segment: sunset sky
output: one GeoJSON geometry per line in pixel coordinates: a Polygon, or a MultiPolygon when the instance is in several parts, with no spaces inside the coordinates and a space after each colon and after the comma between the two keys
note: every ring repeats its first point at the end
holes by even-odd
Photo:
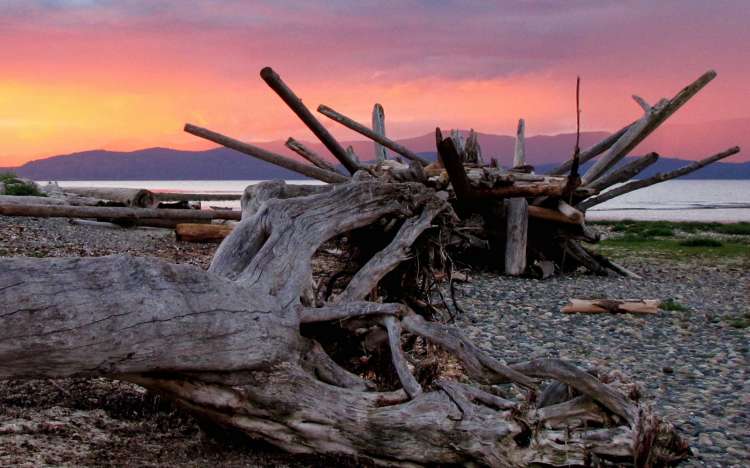
{"type": "MultiPolygon", "coordinates": [[[[38,157],[98,148],[128,150],[157,146],[196,150],[213,146],[181,131],[187,121],[250,141],[313,137],[257,75],[262,66],[271,65],[311,108],[323,103],[367,123],[375,101],[385,107],[388,135],[403,138],[432,131],[437,124],[444,128],[474,128],[485,133],[512,134],[518,117],[526,117],[528,134],[551,134],[575,130],[575,75],[582,78],[582,124],[584,130],[615,130],[642,112],[629,97],[635,92],[651,102],[672,95],[707,69],[715,68],[720,76],[672,119],[681,124],[750,117],[750,1],[610,1],[359,1],[121,0],[3,0],[0,5],[0,166],[13,166],[38,157]]],[[[342,127],[329,126],[337,136],[350,139],[357,137],[342,127]]]]}

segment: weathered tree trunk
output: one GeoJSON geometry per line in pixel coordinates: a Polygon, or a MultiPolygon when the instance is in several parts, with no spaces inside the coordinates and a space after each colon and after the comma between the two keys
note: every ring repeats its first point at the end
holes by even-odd
{"type": "Polygon", "coordinates": [[[506,237],[505,260],[505,274],[516,276],[523,274],[526,268],[526,256],[528,221],[529,212],[528,209],[528,201],[524,198],[513,198],[505,201],[506,237]]]}
{"type": "MultiPolygon", "coordinates": [[[[364,457],[389,465],[476,463],[494,466],[524,466],[537,463],[555,466],[584,465],[600,459],[651,467],[685,457],[687,448],[670,427],[620,391],[628,383],[600,373],[602,379],[562,361],[542,359],[508,366],[489,356],[449,325],[427,321],[402,304],[367,301],[384,277],[408,257],[407,249],[448,205],[421,184],[386,184],[379,182],[353,182],[322,193],[287,199],[267,199],[278,191],[279,182],[255,191],[256,206],[220,246],[207,273],[194,267],[125,256],[82,259],[0,258],[0,378],[44,378],[104,376],[130,381],[171,397],[188,409],[220,425],[235,428],[294,453],[336,453],[364,457]],[[390,219],[404,220],[387,247],[367,260],[339,297],[320,307],[304,307],[301,299],[310,284],[312,256],[328,239],[390,219]],[[374,383],[345,369],[325,351],[333,342],[317,343],[303,327],[313,325],[337,329],[339,323],[355,318],[366,328],[383,328],[402,390],[373,389],[374,383]],[[467,383],[427,377],[419,382],[410,371],[400,335],[415,335],[456,356],[466,375],[465,381],[485,385],[484,389],[467,383]],[[552,380],[567,398],[533,397],[543,380],[552,380]],[[516,399],[517,392],[530,394],[516,399]]],[[[320,335],[325,341],[336,335],[325,332],[320,335]]]]}

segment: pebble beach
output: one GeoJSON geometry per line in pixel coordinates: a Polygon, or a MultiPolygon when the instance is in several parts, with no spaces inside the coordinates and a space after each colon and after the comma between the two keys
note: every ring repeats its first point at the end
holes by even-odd
{"type": "MultiPolygon", "coordinates": [[[[582,365],[618,369],[642,385],[643,398],[656,406],[657,413],[673,423],[689,442],[695,455],[680,466],[748,466],[750,462],[750,381],[748,356],[750,352],[750,329],[737,324],[750,313],[750,265],[743,261],[706,262],[700,258],[650,258],[646,256],[620,259],[625,266],[644,278],[594,277],[581,272],[542,280],[511,278],[485,272],[469,272],[467,281],[457,285],[456,299],[464,313],[456,321],[478,345],[509,363],[537,357],[560,357],[582,365]],[[559,310],[571,297],[599,297],[671,299],[682,310],[661,310],[655,315],[564,315],[559,310]]],[[[0,462],[0,466],[89,466],[113,463],[130,466],[204,466],[211,463],[226,466],[306,466],[357,465],[357,461],[287,455],[267,446],[214,439],[188,414],[130,384],[102,379],[86,380],[70,379],[54,381],[0,381],[0,429],[0,462]]],[[[0,257],[17,256],[49,257],[123,254],[157,257],[174,262],[207,267],[217,245],[176,242],[172,231],[161,229],[118,229],[76,225],[62,219],[0,218],[0,257]]]]}

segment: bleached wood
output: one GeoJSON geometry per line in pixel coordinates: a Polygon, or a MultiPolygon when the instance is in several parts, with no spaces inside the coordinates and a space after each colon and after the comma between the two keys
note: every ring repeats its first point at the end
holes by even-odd
{"type": "Polygon", "coordinates": [[[220,242],[231,233],[233,229],[233,225],[208,224],[181,223],[176,225],[175,230],[176,239],[179,241],[192,242],[220,242]]]}
{"type": "Polygon", "coordinates": [[[332,172],[337,173],[339,172],[334,166],[300,142],[290,137],[285,143],[285,146],[301,156],[319,168],[332,172]]]}
{"type": "Polygon", "coordinates": [[[520,167],[526,165],[525,138],[525,123],[524,119],[519,119],[518,124],[516,135],[514,151],[513,167],[520,167]]]}
{"type": "MultiPolygon", "coordinates": [[[[383,107],[378,102],[374,106],[372,114],[372,122],[373,132],[383,137],[386,137],[385,126],[385,116],[383,107]]],[[[387,150],[383,145],[376,141],[374,141],[374,149],[375,161],[380,162],[387,160],[387,150]]]]}
{"type": "Polygon", "coordinates": [[[656,314],[661,301],[657,300],[623,300],[601,299],[577,299],[571,298],[570,303],[562,308],[561,311],[566,314],[579,313],[588,313],[592,314],[607,313],[623,313],[646,314],[656,314]]]}
{"type": "Polygon", "coordinates": [[[650,108],[648,112],[625,132],[609,150],[605,155],[594,163],[582,177],[582,184],[586,185],[595,180],[616,164],[668,118],[711,81],[716,77],[716,71],[710,70],[684,88],[671,99],[662,101],[655,106],[650,108]]]}
{"type": "Polygon", "coordinates": [[[505,201],[506,238],[505,255],[504,263],[505,267],[505,273],[508,275],[517,276],[523,274],[526,268],[527,250],[528,212],[528,203],[525,198],[514,198],[505,201]]]}
{"type": "Polygon", "coordinates": [[[353,174],[359,169],[348,160],[345,149],[341,145],[316,118],[304,104],[302,100],[294,93],[274,70],[269,67],[265,67],[260,71],[260,76],[268,85],[289,107],[317,137],[340,163],[352,174],[353,174]]]}
{"type": "Polygon", "coordinates": [[[609,190],[595,197],[587,199],[578,204],[577,208],[583,211],[604,202],[624,194],[665,181],[680,177],[695,171],[712,163],[726,158],[738,153],[741,149],[737,145],[717,154],[666,173],[659,173],[647,179],[635,180],[609,190]]]}
{"type": "Polygon", "coordinates": [[[637,95],[633,95],[632,97],[635,102],[639,105],[645,113],[651,112],[652,106],[646,102],[643,98],[637,95]]]}
{"type": "MultiPolygon", "coordinates": [[[[581,165],[587,162],[612,147],[613,144],[622,137],[625,133],[635,122],[630,124],[613,133],[598,143],[580,153],[579,156],[581,165]]],[[[560,175],[568,173],[572,167],[573,159],[571,158],[548,173],[550,175],[560,175]]]]}
{"type": "Polygon", "coordinates": [[[376,133],[371,129],[336,111],[329,107],[324,105],[320,105],[317,110],[322,114],[339,123],[379,143],[406,158],[426,166],[429,163],[404,146],[386,137],[380,135],[376,133]]]}
{"type": "Polygon", "coordinates": [[[120,203],[127,207],[150,208],[155,207],[157,203],[153,192],[145,189],[105,187],[63,187],[64,193],[71,193],[78,196],[120,203]]]}
{"type": "Polygon", "coordinates": [[[0,202],[0,215],[11,216],[45,217],[84,218],[104,218],[122,220],[135,220],[163,219],[174,220],[207,220],[218,219],[239,220],[241,215],[239,211],[225,210],[205,210],[171,209],[138,208],[116,207],[77,206],[63,205],[33,205],[8,204],[0,202]]]}
{"type": "Polygon", "coordinates": [[[611,186],[628,180],[635,176],[658,160],[659,155],[652,152],[645,156],[636,159],[618,169],[612,171],[591,182],[587,187],[602,191],[611,186]]]}

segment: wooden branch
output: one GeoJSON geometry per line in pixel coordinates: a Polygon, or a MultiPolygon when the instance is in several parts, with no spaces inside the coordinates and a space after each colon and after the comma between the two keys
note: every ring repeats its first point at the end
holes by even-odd
{"type": "Polygon", "coordinates": [[[460,158],[458,151],[452,138],[446,138],[438,143],[438,154],[440,159],[445,167],[457,198],[461,202],[470,200],[473,191],[469,184],[469,180],[460,158]]]}
{"type": "Polygon", "coordinates": [[[556,210],[539,206],[529,205],[528,212],[529,217],[546,220],[558,223],[569,224],[581,224],[581,221],[572,218],[556,210]]]}
{"type": "Polygon", "coordinates": [[[645,113],[649,113],[651,111],[652,107],[652,106],[647,103],[642,97],[636,95],[632,95],[633,100],[640,106],[645,113]]]}
{"type": "Polygon", "coordinates": [[[504,263],[506,275],[517,276],[523,274],[526,268],[527,246],[528,216],[528,201],[524,198],[513,198],[505,201],[506,238],[504,263]]]}
{"type": "Polygon", "coordinates": [[[194,135],[214,142],[226,147],[257,158],[270,163],[290,170],[315,179],[330,183],[338,183],[348,181],[349,178],[340,174],[305,164],[256,146],[236,140],[232,138],[207,129],[195,126],[191,124],[186,124],[184,130],[194,135]]]}
{"type": "Polygon", "coordinates": [[[565,189],[567,185],[567,178],[559,178],[557,179],[547,179],[543,181],[535,182],[529,182],[517,181],[512,185],[489,188],[472,188],[472,196],[476,198],[496,198],[532,197],[545,196],[560,197],[565,193],[565,189]]]}
{"type": "Polygon", "coordinates": [[[566,314],[579,313],[588,313],[592,314],[605,313],[624,313],[647,314],[656,314],[661,301],[657,300],[623,300],[601,299],[588,300],[586,299],[576,299],[570,298],[570,304],[563,307],[561,311],[566,314]]]}
{"type": "Polygon", "coordinates": [[[204,243],[213,242],[220,242],[232,232],[234,226],[230,225],[212,224],[181,223],[176,225],[175,229],[176,239],[179,241],[204,243]]]}
{"type": "Polygon", "coordinates": [[[285,84],[277,73],[271,67],[266,67],[261,70],[260,74],[262,78],[319,139],[340,163],[353,175],[359,168],[352,165],[346,154],[345,150],[341,145],[315,117],[304,104],[300,98],[285,84]]]}
{"type": "MultiPolygon", "coordinates": [[[[386,137],[385,128],[385,119],[383,107],[378,102],[374,106],[372,114],[372,122],[373,132],[384,138],[386,137]]],[[[387,151],[385,147],[376,141],[374,143],[374,149],[375,161],[380,162],[387,160],[387,151]]]]}
{"type": "Polygon", "coordinates": [[[710,164],[738,153],[741,149],[737,145],[722,152],[667,173],[660,173],[646,179],[632,181],[628,183],[607,191],[596,197],[590,198],[578,204],[577,208],[584,211],[594,206],[632,191],[646,187],[665,181],[686,175],[710,164]]]}
{"type": "Polygon", "coordinates": [[[687,86],[671,99],[653,107],[647,113],[625,132],[609,150],[607,154],[600,159],[584,174],[582,181],[584,185],[594,181],[618,162],[691,98],[716,77],[716,71],[710,70],[687,86]]]}
{"type": "Polygon", "coordinates": [[[653,152],[634,160],[618,169],[608,173],[591,182],[587,186],[601,191],[615,184],[627,181],[658,160],[659,156],[657,153],[653,152]]]}
{"type": "Polygon", "coordinates": [[[410,160],[418,162],[424,166],[428,165],[428,161],[420,157],[407,148],[400,144],[376,133],[371,129],[357,122],[325,105],[320,105],[317,110],[322,114],[339,123],[381,144],[386,147],[410,160]]]}
{"type": "Polygon", "coordinates": [[[334,166],[300,142],[291,137],[285,142],[285,146],[316,166],[320,168],[331,172],[340,173],[334,166]]]}
{"type": "Polygon", "coordinates": [[[514,152],[513,167],[520,167],[526,165],[525,142],[525,123],[524,119],[519,119],[518,123],[517,132],[515,143],[514,152]]]}
{"type": "Polygon", "coordinates": [[[406,358],[401,345],[401,324],[392,316],[387,316],[383,318],[383,323],[387,331],[389,346],[392,362],[404,390],[408,394],[411,399],[413,399],[422,393],[422,388],[408,367],[406,358]]]}
{"type": "Polygon", "coordinates": [[[26,205],[4,204],[0,203],[0,215],[11,216],[45,217],[82,218],[95,218],[125,220],[167,219],[172,220],[207,220],[218,219],[239,220],[241,216],[240,211],[223,210],[160,209],[146,208],[106,207],[59,205],[26,205]]]}
{"type": "MultiPolygon", "coordinates": [[[[606,138],[588,149],[581,152],[579,156],[581,165],[587,162],[610,148],[618,140],[622,137],[625,133],[635,122],[634,122],[613,133],[606,138]]],[[[566,173],[571,169],[573,162],[572,158],[549,172],[548,175],[561,175],[566,173]]]]}

